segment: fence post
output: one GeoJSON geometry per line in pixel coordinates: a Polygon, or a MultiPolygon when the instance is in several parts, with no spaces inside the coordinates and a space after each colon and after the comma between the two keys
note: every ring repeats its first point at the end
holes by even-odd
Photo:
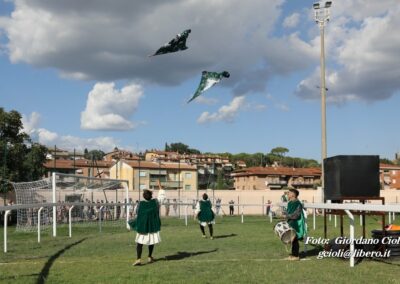
{"type": "Polygon", "coordinates": [[[391,212],[388,212],[388,221],[390,225],[392,223],[391,218],[391,212]]]}
{"type": "Polygon", "coordinates": [[[72,210],[74,207],[74,205],[72,205],[69,210],[69,236],[71,239],[72,235],[72,210]]]}
{"type": "Polygon", "coordinates": [[[350,219],[350,267],[354,267],[354,217],[352,213],[348,210],[345,210],[346,213],[350,219]]]}
{"type": "Polygon", "coordinates": [[[188,226],[188,205],[186,205],[185,208],[185,225],[188,226]]]}
{"type": "Polygon", "coordinates": [[[8,218],[9,213],[10,215],[11,210],[7,210],[5,211],[4,220],[4,253],[7,253],[7,234],[8,218]]]}
{"type": "Polygon", "coordinates": [[[334,225],[336,229],[337,226],[337,215],[334,215],[334,225]]]}
{"type": "Polygon", "coordinates": [[[317,229],[316,228],[316,208],[314,208],[313,211],[313,230],[317,229]]]}
{"type": "Polygon", "coordinates": [[[41,239],[41,212],[44,208],[45,207],[40,207],[38,211],[38,243],[40,243],[41,239]]]}
{"type": "MultiPolygon", "coordinates": [[[[55,205],[56,202],[56,174],[54,171],[52,174],[52,200],[55,205]]],[[[53,237],[56,237],[56,225],[57,221],[56,217],[57,211],[57,207],[55,206],[53,206],[53,237]]]]}
{"type": "Polygon", "coordinates": [[[241,218],[241,223],[244,223],[244,205],[242,205],[241,218]]]}
{"type": "Polygon", "coordinates": [[[99,230],[101,234],[102,231],[102,211],[104,206],[101,206],[99,210],[99,230]]]}

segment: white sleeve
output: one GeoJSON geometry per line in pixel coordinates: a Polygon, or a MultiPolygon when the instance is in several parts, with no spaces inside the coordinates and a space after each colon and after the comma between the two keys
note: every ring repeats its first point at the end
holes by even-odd
{"type": "Polygon", "coordinates": [[[197,215],[200,211],[200,202],[197,202],[195,209],[195,214],[197,215]]]}

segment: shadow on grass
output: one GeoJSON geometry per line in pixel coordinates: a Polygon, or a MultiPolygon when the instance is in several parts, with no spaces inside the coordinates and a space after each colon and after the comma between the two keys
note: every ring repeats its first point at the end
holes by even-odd
{"type": "Polygon", "coordinates": [[[214,236],[214,239],[220,239],[224,238],[233,237],[237,236],[237,234],[232,234],[234,233],[228,235],[224,235],[214,236]]]}
{"type": "Polygon", "coordinates": [[[212,253],[217,251],[219,249],[215,249],[213,250],[208,251],[190,252],[179,252],[179,250],[176,254],[172,255],[165,256],[164,258],[157,259],[157,261],[161,261],[163,260],[167,261],[176,260],[180,260],[191,257],[203,254],[212,253]]]}
{"type": "Polygon", "coordinates": [[[60,250],[49,258],[48,261],[47,261],[39,274],[38,278],[36,282],[38,284],[44,284],[46,281],[50,270],[55,260],[61,256],[64,252],[81,243],[88,238],[84,238],[80,240],[67,246],[60,250]]]}
{"type": "Polygon", "coordinates": [[[320,245],[311,245],[313,244],[307,245],[307,250],[307,251],[300,252],[300,258],[304,258],[314,256],[318,256],[319,252],[323,251],[325,249],[320,245]],[[308,249],[309,247],[310,246],[313,248],[310,250],[308,249]]]}

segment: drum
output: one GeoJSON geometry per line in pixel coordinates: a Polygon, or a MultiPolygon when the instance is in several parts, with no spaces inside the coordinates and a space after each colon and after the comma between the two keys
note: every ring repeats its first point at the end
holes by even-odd
{"type": "Polygon", "coordinates": [[[282,222],[278,222],[274,227],[274,230],[276,234],[281,240],[284,244],[290,244],[293,240],[295,238],[296,234],[295,230],[289,226],[289,224],[285,221],[280,221],[282,222]]]}

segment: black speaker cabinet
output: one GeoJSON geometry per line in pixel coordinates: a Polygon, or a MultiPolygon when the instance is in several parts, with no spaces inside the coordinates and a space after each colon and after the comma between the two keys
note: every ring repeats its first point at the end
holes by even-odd
{"type": "Polygon", "coordinates": [[[344,197],[379,197],[380,188],[379,175],[379,156],[353,155],[340,155],[324,159],[324,179],[325,183],[324,194],[326,200],[338,200],[344,197]]]}

